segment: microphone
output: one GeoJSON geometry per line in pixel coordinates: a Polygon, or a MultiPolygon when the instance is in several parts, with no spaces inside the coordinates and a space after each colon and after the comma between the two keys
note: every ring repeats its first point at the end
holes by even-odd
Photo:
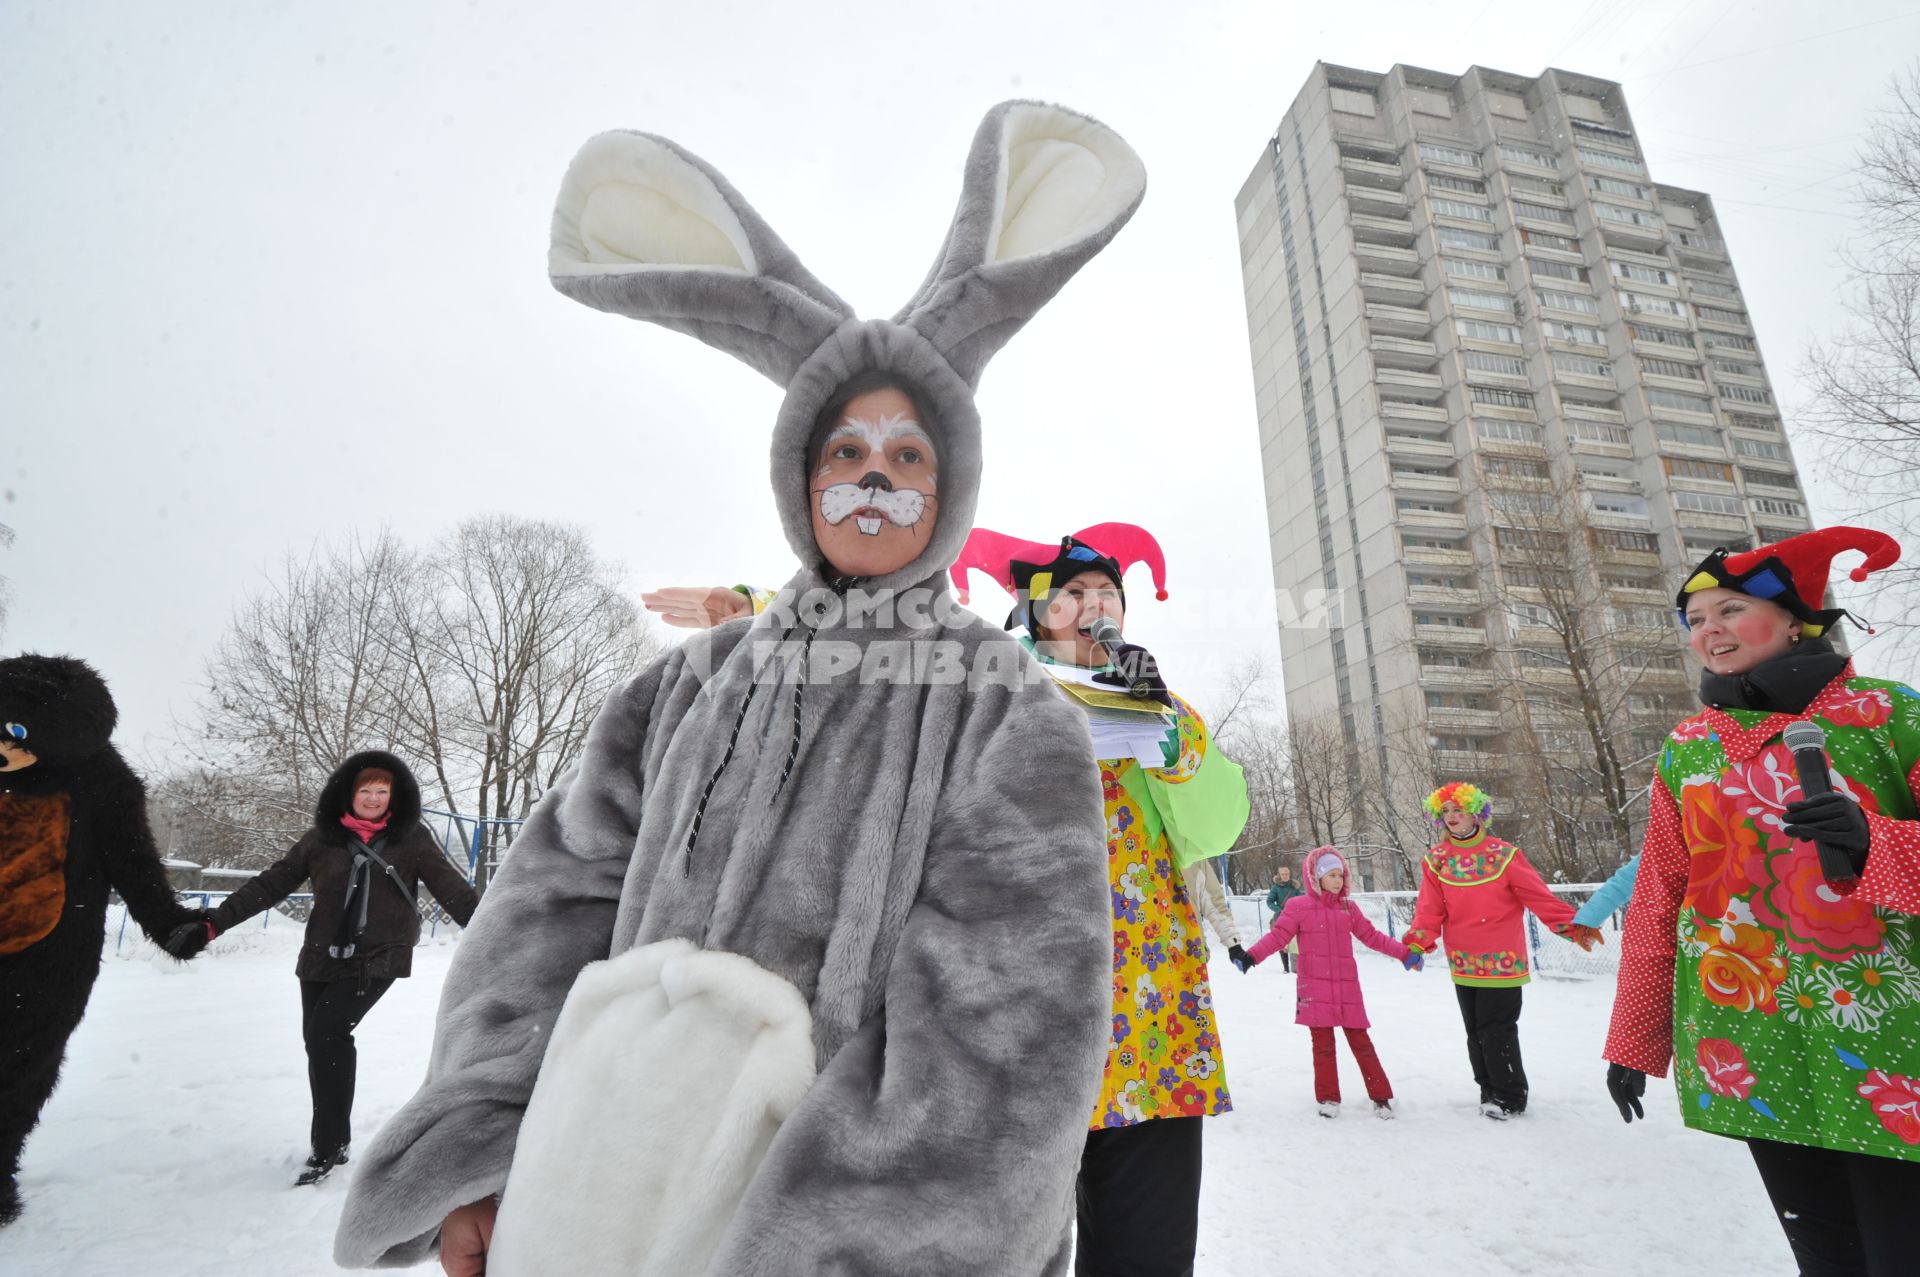
{"type": "Polygon", "coordinates": [[[1140,671],[1123,669],[1118,662],[1118,652],[1124,641],[1119,625],[1108,616],[1102,615],[1094,620],[1089,629],[1089,634],[1095,642],[1105,649],[1109,660],[1128,683],[1128,694],[1136,698],[1145,699],[1151,696],[1152,690],[1151,684],[1140,676],[1140,671]]]}
{"type": "MultiPolygon", "coordinates": [[[[1825,736],[1820,727],[1811,722],[1802,721],[1788,724],[1781,739],[1793,756],[1796,774],[1804,797],[1811,798],[1835,792],[1830,781],[1828,758],[1824,752],[1825,736]]],[[[1853,883],[1858,877],[1846,852],[1817,839],[1815,843],[1823,877],[1835,886],[1853,883]]]]}

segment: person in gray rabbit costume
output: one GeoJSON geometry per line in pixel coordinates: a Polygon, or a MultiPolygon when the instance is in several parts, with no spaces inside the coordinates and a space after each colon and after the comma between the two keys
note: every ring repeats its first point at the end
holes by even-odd
{"type": "Polygon", "coordinates": [[[972,525],[982,457],[974,389],[986,361],[1129,219],[1145,191],[1143,165],[1121,138],[1090,118],[1036,102],[1007,102],[988,112],[971,147],[958,211],[933,271],[893,320],[861,320],[807,271],[716,170],[666,139],[623,131],[590,139],[565,176],[554,219],[550,272],[558,290],[593,307],[673,327],[740,358],[787,388],[772,437],[771,480],[784,531],[802,566],[762,614],[696,635],[615,692],[594,723],[579,765],[542,799],[492,882],[447,976],[426,1083],[374,1139],[349,1190],[335,1252],[345,1267],[412,1265],[436,1249],[449,1274],[1057,1274],[1067,1269],[1074,1179],[1111,1025],[1103,807],[1086,724],[1004,632],[958,607],[945,578],[972,525]]]}

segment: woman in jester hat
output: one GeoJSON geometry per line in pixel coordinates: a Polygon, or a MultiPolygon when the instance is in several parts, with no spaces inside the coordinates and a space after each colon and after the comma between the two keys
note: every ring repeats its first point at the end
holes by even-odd
{"type": "Polygon", "coordinates": [[[1467,1040],[1468,1054],[1483,1116],[1500,1121],[1526,1110],[1529,1090],[1517,1034],[1524,986],[1530,978],[1524,913],[1532,912],[1555,931],[1587,949],[1599,933],[1574,922],[1574,908],[1549,890],[1520,848],[1491,835],[1492,801],[1476,786],[1462,781],[1439,786],[1425,801],[1425,810],[1444,838],[1425,855],[1415,915],[1402,939],[1418,955],[1445,945],[1467,1040]]]}
{"type": "Polygon", "coordinates": [[[1833,526],[1738,554],[1716,549],[1689,575],[1675,599],[1690,646],[1702,663],[1702,711],[1673,728],[1657,767],[1641,861],[1623,935],[1618,986],[1606,1048],[1609,1090],[1626,1121],[1641,1115],[1646,1074],[1663,1075],[1674,1060],[1683,1121],[1697,1129],[1746,1140],[1802,1272],[1892,1274],[1916,1271],[1911,1212],[1920,1198],[1920,693],[1899,683],[1861,677],[1827,637],[1845,611],[1823,606],[1833,558],[1846,550],[1865,553],[1853,581],[1896,562],[1901,548],[1884,533],[1833,526]],[[1806,796],[1782,731],[1804,721],[1824,730],[1831,792],[1806,796]],[[1854,877],[1825,878],[1816,842],[1844,852],[1854,877]]]}
{"type": "Polygon", "coordinates": [[[407,1266],[436,1250],[454,1277],[543,1275],[1064,1274],[1070,1251],[1070,1198],[1110,1020],[1100,793],[1086,724],[1010,637],[954,604],[944,574],[970,530],[984,456],[975,388],[993,354],[1120,230],[1144,195],[1144,167],[1120,136],[1086,116],[1036,102],[1007,102],[987,112],[965,162],[959,207],[930,274],[894,319],[863,319],[810,273],[717,169],[665,138],[624,131],[591,138],[567,171],[556,206],[547,268],[557,290],[587,305],[682,331],[743,360],[785,390],[769,443],[770,488],[797,569],[762,615],[695,634],[613,693],[592,726],[580,762],[543,797],[493,879],[445,981],[427,1079],[358,1159],[334,1247],[343,1266],[407,1266]]]}
{"type": "MultiPolygon", "coordinates": [[[[1125,628],[1124,568],[1143,561],[1150,566],[1159,599],[1166,599],[1164,558],[1154,537],[1135,525],[1108,522],[1050,543],[1028,542],[976,527],[951,572],[965,599],[966,570],[982,570],[1016,597],[1008,624],[1025,648],[1061,677],[1091,671],[1092,680],[1148,696],[1167,708],[1167,728],[1145,757],[1104,758],[1097,765],[1105,803],[1112,948],[1112,1029],[1097,1103],[1092,1110],[1078,1184],[1077,1274],[1190,1274],[1196,1249],[1203,1118],[1230,1110],[1221,1043],[1205,966],[1207,948],[1183,870],[1231,848],[1249,816],[1247,789],[1241,768],[1212,745],[1204,720],[1188,703],[1169,692],[1152,657],[1138,645],[1120,642],[1110,652],[1092,638],[1097,619],[1125,628]]],[[[1228,952],[1238,962],[1250,961],[1238,942],[1228,952]]]]}

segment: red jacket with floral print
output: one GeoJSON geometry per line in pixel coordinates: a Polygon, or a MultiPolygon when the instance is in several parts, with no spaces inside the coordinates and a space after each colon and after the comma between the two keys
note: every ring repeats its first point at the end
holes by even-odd
{"type": "Polygon", "coordinates": [[[1455,983],[1493,988],[1523,984],[1530,979],[1524,912],[1529,910],[1561,934],[1572,924],[1575,908],[1552,893],[1518,847],[1483,832],[1471,842],[1450,839],[1432,848],[1424,858],[1422,882],[1413,922],[1403,937],[1410,948],[1423,953],[1444,942],[1455,983]]]}

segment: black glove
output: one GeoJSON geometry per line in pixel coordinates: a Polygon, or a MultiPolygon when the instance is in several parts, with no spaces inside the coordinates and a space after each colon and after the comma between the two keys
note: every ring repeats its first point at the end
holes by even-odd
{"type": "Polygon", "coordinates": [[[203,950],[211,941],[216,933],[213,924],[203,913],[192,921],[180,924],[169,934],[163,946],[169,954],[178,959],[189,960],[203,950]]]}
{"type": "Polygon", "coordinates": [[[1093,682],[1115,687],[1140,699],[1151,699],[1171,708],[1173,703],[1170,691],[1160,674],[1155,658],[1141,646],[1122,643],[1109,654],[1115,670],[1093,675],[1093,682]]]}
{"type": "Polygon", "coordinates": [[[1642,1071],[1611,1062],[1607,1072],[1607,1088],[1624,1121],[1630,1124],[1636,1118],[1644,1119],[1645,1115],[1641,1100],[1645,1093],[1647,1075],[1642,1071]]]}
{"type": "Polygon", "coordinates": [[[1859,804],[1841,793],[1832,792],[1788,803],[1784,808],[1783,821],[1785,832],[1795,838],[1824,843],[1845,851],[1855,873],[1863,872],[1868,855],[1870,832],[1866,817],[1859,804]]]}
{"type": "Polygon", "coordinates": [[[1242,945],[1235,943],[1228,948],[1228,956],[1233,965],[1243,974],[1247,973],[1255,964],[1242,945]]]}

